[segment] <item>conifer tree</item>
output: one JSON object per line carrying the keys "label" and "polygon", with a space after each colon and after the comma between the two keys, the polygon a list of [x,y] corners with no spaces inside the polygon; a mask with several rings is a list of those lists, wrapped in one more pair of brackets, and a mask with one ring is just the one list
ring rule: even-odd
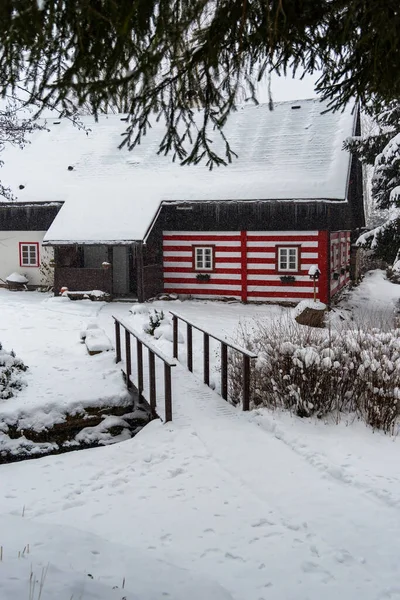
{"label": "conifer tree", "polygon": [[360,243],[373,249],[375,256],[391,264],[395,261],[400,247],[400,101],[395,100],[389,103],[376,117],[376,131],[361,137],[354,137],[347,140],[345,147],[352,152],[365,164],[374,165],[371,187],[372,200],[377,210],[369,232],[361,237]]}
{"label": "conifer tree", "polygon": [[[28,90],[32,100],[50,102],[69,114],[78,106],[89,104],[95,114],[116,96],[128,110],[130,121],[122,143],[131,148],[138,143],[154,118],[161,117],[165,120],[165,136],[160,142],[160,150],[186,163],[195,163],[204,159],[210,166],[228,163],[235,155],[222,131],[229,115],[243,99],[243,91],[256,102],[257,82],[271,71],[281,75],[292,69],[300,75],[317,71],[321,73],[316,88],[333,109],[339,109],[355,98],[378,105],[400,97],[400,55],[399,46],[400,12],[397,0],[89,0],[1,0],[0,5],[0,81],[3,94],[22,85]],[[216,156],[207,133],[211,127],[216,129],[226,142],[224,156]],[[195,121],[194,112],[199,106],[203,109],[200,123]]]}

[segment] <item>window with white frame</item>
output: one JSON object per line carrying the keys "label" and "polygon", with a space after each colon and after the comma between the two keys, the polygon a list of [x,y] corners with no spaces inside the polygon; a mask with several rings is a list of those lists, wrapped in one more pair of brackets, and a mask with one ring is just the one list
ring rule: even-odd
{"label": "window with white frame", "polygon": [[39,245],[37,242],[27,243],[22,242],[19,244],[20,262],[20,267],[39,267]]}
{"label": "window with white frame", "polygon": [[278,270],[286,272],[297,272],[299,269],[299,247],[278,247]]}
{"label": "window with white frame", "polygon": [[209,271],[213,270],[213,247],[203,246],[195,246],[194,249],[194,266],[195,270],[205,270]]}

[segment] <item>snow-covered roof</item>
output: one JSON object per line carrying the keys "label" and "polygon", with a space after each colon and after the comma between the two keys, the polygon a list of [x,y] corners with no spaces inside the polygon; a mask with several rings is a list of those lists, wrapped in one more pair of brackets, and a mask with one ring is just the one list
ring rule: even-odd
{"label": "snow-covered roof", "polygon": [[[240,157],[226,167],[215,168],[210,172],[205,165],[182,167],[169,156],[158,155],[157,151],[164,132],[163,122],[154,123],[140,145],[132,151],[117,149],[127,125],[121,115],[102,115],[97,124],[91,116],[81,118],[88,131],[74,127],[68,119],[46,121],[49,131],[38,131],[32,137],[32,142],[22,150],[15,148],[7,149],[2,156],[5,162],[0,174],[3,184],[10,185],[20,201],[66,201],[46,236],[47,242],[122,241],[142,239],[162,201],[272,200],[314,199],[345,200],[350,156],[342,147],[344,139],[352,134],[354,121],[351,106],[343,112],[321,114],[327,107],[317,99],[276,103],[272,112],[267,104],[242,106],[230,116],[224,131],[233,149]],[[214,147],[217,153],[225,153],[220,137],[216,136]]]}

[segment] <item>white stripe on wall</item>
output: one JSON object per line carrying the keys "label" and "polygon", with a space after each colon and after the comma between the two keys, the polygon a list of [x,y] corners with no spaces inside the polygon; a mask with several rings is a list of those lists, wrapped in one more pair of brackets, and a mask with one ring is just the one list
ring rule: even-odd
{"label": "white stripe on wall", "polygon": [[247,254],[247,258],[268,258],[275,259],[276,257],[276,253],[274,252],[254,252],[248,251]]}
{"label": "white stripe on wall", "polygon": [[205,241],[195,240],[180,240],[164,240],[162,245],[166,248],[170,246],[186,246],[193,247],[191,246],[201,245],[201,246],[205,245],[216,246],[216,247],[221,246],[225,246],[240,247],[241,243],[240,240],[236,241],[224,240],[214,240],[210,241],[204,240]]}
{"label": "white stripe on wall", "polygon": [[272,241],[248,241],[246,246],[250,248],[253,247],[264,246],[267,248],[279,246],[292,245],[297,245],[295,246],[301,245],[302,248],[318,248],[318,241],[295,241],[297,240],[291,241],[283,242],[271,240]]}
{"label": "white stripe on wall", "polygon": [[255,291],[276,292],[282,292],[282,293],[286,292],[290,293],[291,292],[300,292],[298,293],[307,292],[313,292],[313,287],[311,284],[309,288],[302,287],[298,287],[294,284],[289,286],[260,285],[254,286],[256,285],[248,285],[248,293],[250,294]]}
{"label": "white stripe on wall", "polygon": [[223,252],[217,250],[219,249],[216,249],[215,254],[216,258],[223,258],[230,257],[239,258],[241,257],[241,253],[239,252],[229,252],[231,251]]}
{"label": "white stripe on wall", "polygon": [[194,231],[163,231],[163,236],[198,236],[202,235],[207,236],[233,236],[235,235],[240,236],[240,231]]}
{"label": "white stripe on wall", "polygon": [[[270,275],[256,274],[252,274],[248,271],[248,281],[279,281],[281,276],[286,276],[282,273]],[[294,275],[297,281],[311,281],[309,275]],[[291,275],[290,271],[285,274],[290,276]]]}
{"label": "white stripe on wall", "polygon": [[219,284],[206,283],[208,284],[206,285],[203,283],[189,282],[188,284],[184,283],[175,283],[164,283],[164,288],[169,288],[180,289],[184,290],[189,288],[192,289],[205,290],[203,289],[220,290],[222,294],[224,290],[229,291],[234,291],[241,292],[241,285],[224,285],[223,287]]}
{"label": "white stripe on wall", "polygon": [[163,253],[165,257],[191,257],[193,256],[192,251],[164,251]]}
{"label": "white stripe on wall", "polygon": [[[181,278],[190,279],[196,282],[196,277],[197,273],[195,272],[188,273],[174,272],[165,272],[164,276],[167,278]],[[241,274],[230,274],[214,272],[210,272],[211,279],[210,280],[211,284],[213,278],[218,279],[230,279],[241,280]],[[206,286],[202,283],[203,287]]]}
{"label": "white stripe on wall", "polygon": [[[248,295],[247,299],[249,300],[247,301],[254,301],[258,302],[275,304],[279,302],[285,303],[289,303],[298,304],[301,300],[301,298],[297,297],[298,298],[287,297],[281,296],[283,297],[269,297],[265,296],[265,297],[254,296]],[[317,300],[319,299],[317,295]]]}
{"label": "white stripe on wall", "polygon": [[247,234],[248,237],[255,236],[266,236],[270,237],[285,236],[289,237],[290,236],[296,237],[297,236],[318,236],[318,231],[260,231],[248,231]]}

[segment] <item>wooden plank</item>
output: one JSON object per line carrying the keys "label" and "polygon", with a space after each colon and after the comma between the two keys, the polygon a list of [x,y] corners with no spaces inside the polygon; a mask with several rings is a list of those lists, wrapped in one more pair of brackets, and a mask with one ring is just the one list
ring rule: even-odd
{"label": "wooden plank", "polygon": [[122,319],[118,319],[113,315],[114,320],[117,320],[126,331],[128,331],[137,339],[147,348],[149,348],[153,351],[155,355],[168,364],[172,367],[176,366],[176,362],[169,357],[164,354],[141,334],[139,333]]}
{"label": "wooden plank", "polygon": [[173,316],[173,356],[174,358],[178,358],[178,337],[179,333],[178,318],[175,316]]}
{"label": "wooden plank", "polygon": [[120,328],[120,324],[119,322],[115,320],[115,329],[116,349],[116,363],[122,362],[121,361],[121,341]]}
{"label": "wooden plank", "polygon": [[191,324],[187,323],[187,367],[190,372],[194,371],[193,370],[193,343],[192,332],[192,328]]}
{"label": "wooden plank", "polygon": [[144,387],[143,376],[143,346],[140,340],[136,339],[137,355],[137,364],[138,384],[138,388],[139,400],[143,399],[142,398],[143,391]]}
{"label": "wooden plank", "polygon": [[164,385],[165,407],[165,422],[169,422],[172,421],[172,400],[171,377],[171,366],[164,362]]}
{"label": "wooden plank", "polygon": [[150,401],[150,405],[152,413],[154,413],[156,408],[156,387],[155,356],[152,350],[148,349],[149,374],[149,379]]}
{"label": "wooden plank", "polygon": [[176,317],[181,320],[187,324],[191,325],[191,327],[209,335],[212,338],[226,345],[226,346],[243,354],[245,354],[251,358],[256,358],[258,355],[236,344],[230,342],[217,336],[195,324],[184,316],[179,313],[175,311],[170,311],[171,315]]}
{"label": "wooden plank", "polygon": [[132,385],[132,384],[130,379],[132,370],[131,372],[132,367],[131,362],[131,348],[130,333],[126,328],[125,331],[125,337],[126,359],[126,380],[127,388],[129,389]]}
{"label": "wooden plank", "polygon": [[209,337],[208,333],[204,332],[203,335],[203,365],[204,379],[204,383],[209,386]]}
{"label": "wooden plank", "polygon": [[250,407],[250,359],[247,355],[243,355],[243,411],[248,411]]}
{"label": "wooden plank", "polygon": [[228,345],[222,342],[221,345],[221,395],[226,401],[228,394]]}

